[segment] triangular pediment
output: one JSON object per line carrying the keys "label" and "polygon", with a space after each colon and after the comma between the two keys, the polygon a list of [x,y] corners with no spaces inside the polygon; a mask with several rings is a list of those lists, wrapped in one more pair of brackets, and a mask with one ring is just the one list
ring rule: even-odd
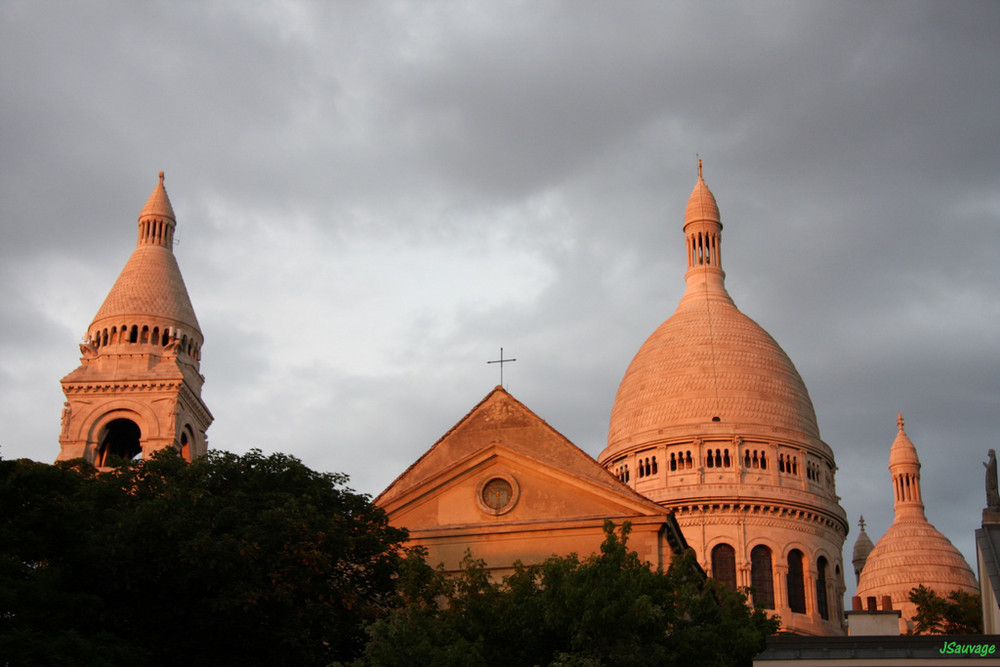
{"label": "triangular pediment", "polygon": [[388,511],[392,523],[414,530],[480,524],[515,523],[642,515],[663,516],[663,508],[622,484],[595,461],[504,390],[497,387],[385,490],[374,502]]}

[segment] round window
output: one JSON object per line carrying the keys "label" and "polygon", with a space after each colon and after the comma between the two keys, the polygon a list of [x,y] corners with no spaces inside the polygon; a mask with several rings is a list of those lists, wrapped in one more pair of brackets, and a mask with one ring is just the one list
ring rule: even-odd
{"label": "round window", "polygon": [[513,497],[513,488],[509,481],[505,479],[497,477],[490,480],[483,486],[481,494],[483,503],[489,508],[496,511],[502,510],[510,504]]}

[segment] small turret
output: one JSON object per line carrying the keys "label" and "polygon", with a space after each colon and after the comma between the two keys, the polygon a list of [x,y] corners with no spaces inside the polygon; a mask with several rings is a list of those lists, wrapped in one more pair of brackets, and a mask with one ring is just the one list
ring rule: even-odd
{"label": "small turret", "polygon": [[856,577],[856,584],[860,579],[861,573],[869,555],[875,546],[865,531],[865,521],[862,515],[859,520],[860,533],[854,545],[852,559]]}

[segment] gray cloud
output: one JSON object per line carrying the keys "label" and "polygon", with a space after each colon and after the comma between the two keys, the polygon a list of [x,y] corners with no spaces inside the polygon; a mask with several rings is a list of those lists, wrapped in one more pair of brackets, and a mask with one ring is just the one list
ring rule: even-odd
{"label": "gray cloud", "polygon": [[994,3],[413,3],[70,3],[0,2],[0,71],[6,84],[0,112],[0,277],[3,456],[54,460],[61,402],[58,380],[78,364],[76,344],[133,248],[136,216],[162,168],[180,224],[178,258],[204,331],[205,397],[217,420],[208,433],[213,447],[290,452],[318,469],[347,471],[358,489],[375,495],[500,381],[492,360],[501,347],[519,360],[504,371],[511,392],[593,456],[602,449],[617,383],[644,338],[673,311],[683,289],[682,217],[699,152],[722,211],[728,288],[739,306],[772,334],[793,358],[810,389],[823,435],[838,456],[840,493],[853,525],[863,512],[876,539],[892,521],[887,459],[899,410],[922,457],[928,516],[973,561],[972,533],[983,501],[980,463],[995,434],[1000,375],[999,198],[1000,8]]}

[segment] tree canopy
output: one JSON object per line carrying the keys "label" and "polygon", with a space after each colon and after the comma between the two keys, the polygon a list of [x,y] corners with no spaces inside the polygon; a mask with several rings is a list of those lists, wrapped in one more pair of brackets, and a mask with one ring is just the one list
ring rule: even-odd
{"label": "tree canopy", "polygon": [[600,553],[582,560],[576,555],[553,557],[536,566],[517,565],[514,572],[499,582],[492,581],[484,563],[467,555],[461,575],[450,579],[432,571],[419,559],[410,557],[404,565],[399,587],[405,603],[372,625],[364,659],[359,664],[384,665],[726,665],[750,665],[754,656],[764,648],[765,637],[778,631],[778,620],[748,605],[746,596],[704,577],[691,552],[675,560],[667,571],[653,570],[627,547],[628,524],[616,534],[609,521]]}
{"label": "tree canopy", "polygon": [[293,457],[252,451],[243,456],[218,451],[189,463],[169,451],[101,473],[82,461],[49,465],[24,460],[0,462],[0,655],[11,664],[82,665],[270,664],[275,665],[327,664],[356,657],[365,640],[364,626],[378,617],[392,600],[404,531],[389,527],[384,513],[363,496],[346,489],[344,475],[314,472]]}
{"label": "tree canopy", "polygon": [[921,585],[909,591],[909,600],[917,606],[917,610],[912,619],[914,625],[912,634],[981,634],[982,627],[981,599],[979,595],[959,590],[950,591],[944,598],[928,587]]}

